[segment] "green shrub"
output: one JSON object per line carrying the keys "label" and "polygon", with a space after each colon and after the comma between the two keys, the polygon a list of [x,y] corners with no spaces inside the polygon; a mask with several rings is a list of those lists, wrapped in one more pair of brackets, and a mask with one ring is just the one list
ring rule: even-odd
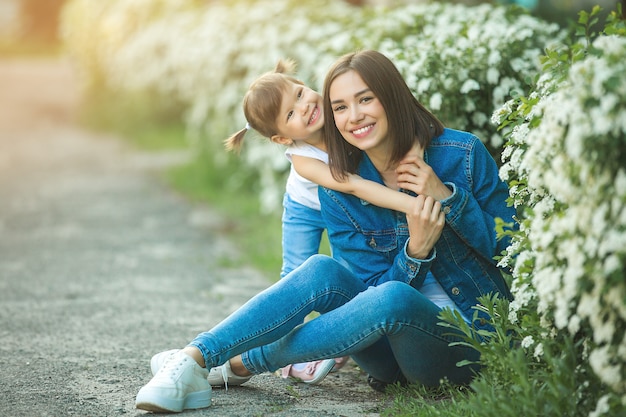
{"label": "green shrub", "polygon": [[548,338],[563,333],[585,341],[585,355],[577,358],[577,365],[590,367],[605,387],[606,398],[619,398],[626,403],[626,91],[626,25],[620,18],[621,8],[609,16],[604,32],[598,35],[587,31],[601,9],[597,7],[590,13],[580,12],[579,41],[548,51],[535,91],[508,104],[494,115],[507,133],[506,163],[501,172],[515,185],[512,195],[515,204],[524,211],[521,230],[510,250],[517,258],[508,257],[504,260],[515,267],[514,291],[525,294],[515,304],[512,312],[528,303],[534,303]]}

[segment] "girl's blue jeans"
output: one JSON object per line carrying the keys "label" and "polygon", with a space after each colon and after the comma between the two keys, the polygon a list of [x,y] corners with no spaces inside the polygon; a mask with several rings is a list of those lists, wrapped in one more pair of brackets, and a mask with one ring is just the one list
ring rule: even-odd
{"label": "girl's blue jeans", "polygon": [[292,200],[287,193],[283,199],[282,230],[282,240],[283,262],[280,276],[283,277],[306,261],[309,257],[318,253],[323,232],[326,227],[320,211],[310,208]]}
{"label": "girl's blue jeans", "polygon": [[[350,355],[363,370],[380,381],[392,383],[400,380],[401,373],[408,381],[436,387],[444,376],[452,383],[459,384],[468,383],[477,368],[457,367],[456,363],[464,359],[477,360],[479,355],[475,350],[461,346],[449,346],[456,338],[449,334],[451,330],[437,325],[439,308],[407,283],[392,281],[370,288],[334,259],[323,255],[315,255],[287,276],[254,297],[210,331],[198,335],[190,344],[202,352],[208,369],[219,365],[241,353],[244,365],[253,374],[274,371],[289,364]],[[303,324],[305,316],[314,310],[323,314]]]}

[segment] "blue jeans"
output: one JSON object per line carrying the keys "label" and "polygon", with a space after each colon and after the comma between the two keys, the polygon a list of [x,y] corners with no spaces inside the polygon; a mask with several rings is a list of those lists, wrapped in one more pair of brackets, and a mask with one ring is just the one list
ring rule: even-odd
{"label": "blue jeans", "polygon": [[[271,372],[289,364],[350,355],[363,370],[380,381],[394,384],[402,375],[410,382],[418,382],[430,386],[437,386],[441,378],[446,377],[453,383],[468,383],[476,369],[455,366],[463,359],[478,360],[478,353],[472,349],[460,346],[450,347],[449,343],[456,340],[449,329],[437,325],[440,309],[418,291],[406,283],[392,281],[370,288],[334,259],[323,255],[315,255],[283,279],[254,297],[210,331],[199,334],[190,344],[202,352],[207,368],[220,365],[241,353],[244,365],[251,373]],[[305,316],[314,310],[323,314],[303,324]]]}
{"label": "blue jeans", "polygon": [[292,200],[286,193],[283,200],[282,231],[282,240],[283,262],[280,277],[283,278],[290,272],[298,267],[312,255],[318,254],[321,240],[322,234],[326,227],[321,215],[321,211],[310,208]]}

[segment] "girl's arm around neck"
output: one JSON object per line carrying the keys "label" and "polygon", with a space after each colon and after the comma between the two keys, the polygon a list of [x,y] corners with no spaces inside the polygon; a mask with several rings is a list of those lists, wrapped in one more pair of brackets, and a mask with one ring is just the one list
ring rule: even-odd
{"label": "girl's arm around neck", "polygon": [[349,175],[345,182],[336,181],[332,176],[329,166],[320,160],[298,155],[292,155],[292,163],[297,173],[301,176],[324,187],[337,191],[353,195],[380,207],[402,212],[407,213],[410,209],[411,204],[414,198],[404,193],[394,190],[376,182],[364,179],[357,175]]}

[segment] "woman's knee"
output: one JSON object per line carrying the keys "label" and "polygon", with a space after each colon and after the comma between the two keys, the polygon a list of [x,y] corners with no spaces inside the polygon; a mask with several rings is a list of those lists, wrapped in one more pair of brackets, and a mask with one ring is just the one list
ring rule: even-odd
{"label": "woman's knee", "polygon": [[337,261],[331,257],[327,255],[320,254],[316,254],[311,256],[304,262],[302,266],[306,266],[308,268],[324,268],[328,267],[332,268],[334,264],[337,264]]}
{"label": "woman's knee", "polygon": [[307,288],[316,293],[336,290],[347,293],[355,295],[367,288],[366,284],[357,277],[349,270],[336,260],[326,255],[317,254],[312,256],[296,269],[283,278],[293,285],[303,288]]}
{"label": "woman's knee", "polygon": [[309,285],[316,288],[320,288],[344,279],[348,271],[334,259],[326,255],[317,254],[310,257],[297,268],[289,273],[285,278],[293,282],[299,282],[299,285]]}
{"label": "woman's knee", "polygon": [[371,296],[377,300],[377,308],[379,312],[386,311],[387,314],[396,315],[393,313],[405,313],[413,311],[423,303],[428,301],[420,292],[408,284],[398,281],[389,281],[374,287],[369,288],[367,292],[371,291]]}

